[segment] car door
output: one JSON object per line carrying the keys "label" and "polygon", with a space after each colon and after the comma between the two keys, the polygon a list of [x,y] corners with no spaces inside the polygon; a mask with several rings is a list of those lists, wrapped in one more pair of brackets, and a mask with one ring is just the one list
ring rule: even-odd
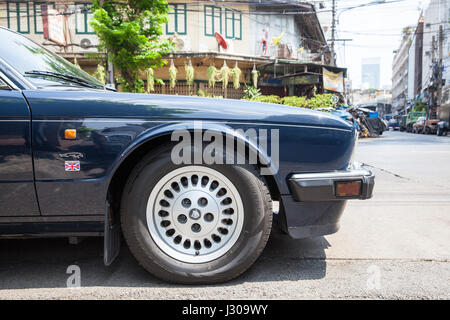
{"label": "car door", "polygon": [[34,183],[33,162],[31,144],[31,113],[27,104],[22,94],[19,90],[14,90],[9,86],[0,73],[0,217],[35,216],[40,214],[37,201]]}

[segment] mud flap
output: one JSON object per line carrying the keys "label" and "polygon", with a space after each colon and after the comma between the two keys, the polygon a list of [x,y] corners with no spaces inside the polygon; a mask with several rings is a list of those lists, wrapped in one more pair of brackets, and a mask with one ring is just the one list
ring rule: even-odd
{"label": "mud flap", "polygon": [[104,262],[105,266],[111,265],[120,252],[121,238],[121,233],[120,224],[116,221],[114,221],[111,208],[107,201],[106,208],[104,228]]}

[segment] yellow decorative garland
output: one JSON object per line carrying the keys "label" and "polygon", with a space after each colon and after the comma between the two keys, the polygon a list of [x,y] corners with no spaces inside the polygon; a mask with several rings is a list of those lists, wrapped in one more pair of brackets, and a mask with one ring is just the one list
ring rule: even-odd
{"label": "yellow decorative garland", "polygon": [[177,74],[178,70],[177,69],[174,65],[173,60],[171,60],[171,65],[169,69],[169,73],[170,87],[172,89],[175,87],[176,83]]}
{"label": "yellow decorative garland", "polygon": [[154,73],[152,68],[148,68],[147,71],[146,75],[147,77],[147,93],[149,93],[155,91],[154,86]]}

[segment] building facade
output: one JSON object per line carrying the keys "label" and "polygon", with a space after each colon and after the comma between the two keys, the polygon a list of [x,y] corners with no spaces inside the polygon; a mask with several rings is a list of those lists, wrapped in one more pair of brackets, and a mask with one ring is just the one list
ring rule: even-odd
{"label": "building facade", "polygon": [[[425,101],[429,107],[431,112],[431,118],[439,115],[440,98],[442,94],[450,84],[450,30],[449,26],[450,16],[450,3],[446,0],[431,0],[427,8],[424,12],[423,52],[422,94]],[[441,84],[437,83],[440,77],[442,80]]]}
{"label": "building facade", "polygon": [[[89,24],[92,14],[89,10],[90,2],[73,2],[57,0],[48,2],[42,1],[10,1],[0,0],[0,25],[21,33],[46,47],[52,51],[72,61],[77,58],[79,63],[88,71],[94,71],[97,65],[97,63],[87,58],[87,53],[92,52],[97,52],[97,48],[98,40]],[[44,38],[43,4],[50,9],[54,9],[64,14],[65,19],[64,32],[67,42],[67,46],[62,46]]]}
{"label": "building facade", "polygon": [[405,28],[401,43],[399,49],[395,53],[392,66],[392,106],[394,111],[399,111],[404,109],[407,101],[408,95],[408,86],[409,52],[411,40],[411,36],[412,30],[409,28]]}
{"label": "building facade", "polygon": [[[212,65],[219,69],[226,63],[231,68],[237,65],[242,70],[240,82],[250,83],[252,70],[257,69],[260,73],[259,85],[263,93],[275,93],[281,95],[311,91],[323,92],[322,77],[323,68],[330,67],[333,72],[345,72],[344,68],[331,68],[331,54],[315,10],[315,3],[293,0],[281,3],[255,0],[243,1],[170,0],[168,22],[163,28],[164,37],[170,38],[176,45],[176,50],[166,58],[169,62],[168,66],[155,70],[155,76],[166,82],[169,78],[169,66],[173,64],[178,68],[176,88],[170,88],[166,85],[155,85],[155,93],[182,94],[195,94],[200,89],[206,91],[208,95],[219,96],[224,94],[220,84],[214,88],[208,88],[208,68]],[[30,1],[0,0],[0,24],[25,35],[71,61],[77,60],[78,64],[88,72],[94,72],[98,63],[90,58],[89,53],[97,51],[98,40],[89,23],[93,16],[90,10],[91,2],[58,0],[48,1]],[[62,21],[59,31],[64,43],[57,43],[46,34],[47,27],[46,20],[51,15],[60,16]],[[193,88],[187,86],[184,66],[189,63],[193,65],[195,72],[195,82]],[[240,98],[243,94],[243,86],[235,90],[230,83],[225,93],[229,98]],[[218,46],[218,35],[222,38],[225,45]]]}
{"label": "building facade", "polygon": [[400,114],[405,114],[411,111],[414,105],[414,101],[421,99],[422,83],[422,69],[423,65],[422,61],[423,53],[423,24],[424,20],[422,16],[419,19],[418,24],[414,33],[411,37],[411,45],[408,54],[408,93],[407,104]]}

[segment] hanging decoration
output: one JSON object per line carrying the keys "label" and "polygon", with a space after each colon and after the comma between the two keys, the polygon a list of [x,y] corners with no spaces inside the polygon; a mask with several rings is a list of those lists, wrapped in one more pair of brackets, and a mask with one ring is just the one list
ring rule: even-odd
{"label": "hanging decoration", "polygon": [[177,73],[178,71],[174,64],[173,59],[171,59],[171,65],[169,69],[169,73],[170,87],[172,89],[175,87],[176,83]]}
{"label": "hanging decoration", "polygon": [[232,77],[234,90],[235,89],[239,89],[240,85],[240,78],[242,71],[239,69],[237,61],[236,62],[235,67],[232,69],[231,70]]}
{"label": "hanging decoration", "polygon": [[98,64],[96,71],[94,73],[94,77],[102,83],[105,84],[106,82],[106,72],[104,66],[102,64]]}
{"label": "hanging decoration", "polygon": [[194,68],[193,68],[191,60],[189,58],[189,61],[187,65],[185,65],[185,69],[186,79],[187,84],[189,87],[189,91],[194,81]]}
{"label": "hanging decoration", "polygon": [[285,29],[283,29],[279,37],[272,37],[272,42],[277,48],[278,46],[281,42],[285,32]]}
{"label": "hanging decoration", "polygon": [[211,87],[214,88],[215,86],[216,79],[218,71],[214,65],[210,65],[208,68],[207,73],[208,71],[208,87],[211,88]]}
{"label": "hanging decoration", "polygon": [[154,78],[154,72],[152,68],[148,68],[146,73],[147,83],[147,93],[149,93],[155,91],[154,84],[155,79]]}
{"label": "hanging decoration", "polygon": [[74,59],[74,65],[80,69],[81,69],[80,64],[79,66],[76,56]]}
{"label": "hanging decoration", "polygon": [[227,65],[225,60],[224,59],[224,64],[220,70],[220,73],[222,84],[223,89],[226,89],[229,81],[230,73],[230,69]]}
{"label": "hanging decoration", "polygon": [[254,63],[253,69],[251,73],[253,85],[253,87],[257,88],[259,72],[258,71],[256,68],[256,66]]}

